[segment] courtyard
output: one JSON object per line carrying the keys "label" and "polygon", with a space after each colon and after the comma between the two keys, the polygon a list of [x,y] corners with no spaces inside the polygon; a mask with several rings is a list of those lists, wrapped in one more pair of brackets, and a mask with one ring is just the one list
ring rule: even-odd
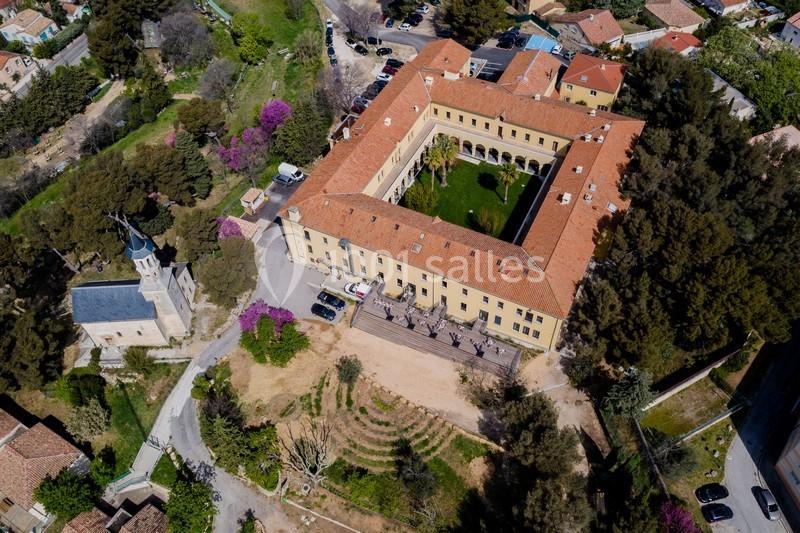
{"label": "courtyard", "polygon": [[[508,189],[508,204],[503,203],[505,189],[499,178],[501,167],[483,162],[476,164],[459,159],[447,174],[447,188],[441,185],[441,171],[437,172],[437,177],[435,181],[436,201],[434,207],[425,213],[457,225],[492,235],[506,241],[512,241],[520,227],[541,186],[539,179],[531,174],[519,172],[517,179]],[[478,221],[478,215],[483,208],[497,218],[497,232],[487,232]],[[430,170],[426,168],[417,175],[415,187],[423,186],[430,187],[431,179]],[[404,196],[403,206],[411,207]]]}

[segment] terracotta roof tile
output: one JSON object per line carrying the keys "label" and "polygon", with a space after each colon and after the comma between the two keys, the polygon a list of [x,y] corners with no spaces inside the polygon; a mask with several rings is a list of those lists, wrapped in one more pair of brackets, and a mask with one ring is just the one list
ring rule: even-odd
{"label": "terracotta roof tile", "polygon": [[681,32],[670,31],[660,38],[653,42],[651,46],[655,48],[661,48],[671,50],[677,53],[681,53],[689,48],[698,48],[702,47],[702,42],[692,34]]}
{"label": "terracotta roof tile", "polygon": [[41,423],[38,423],[31,428],[19,434],[0,448],[0,491],[17,504],[26,509],[30,509],[34,505],[33,490],[48,476],[55,477],[60,471],[74,463],[82,455],[79,450]]}
{"label": "terracotta roof tile", "polygon": [[550,88],[554,86],[554,81],[557,77],[562,63],[550,54],[541,50],[528,50],[519,52],[513,57],[497,84],[508,89],[512,94],[526,96],[533,96],[537,94],[544,96],[552,96]]}
{"label": "terracotta roof tile", "polygon": [[568,83],[592,89],[600,90],[609,93],[616,93],[622,83],[624,75],[624,65],[615,62],[584,54],[580,54],[575,56],[562,78],[561,83]]}
{"label": "terracotta roof tile", "polygon": [[554,18],[554,22],[577,24],[591,44],[597,45],[614,40],[623,36],[623,31],[609,10],[593,9],[589,9],[576,13],[565,13]]}
{"label": "terracotta roof tile", "polygon": [[32,9],[25,9],[17,13],[17,16],[7,21],[0,26],[0,28],[15,25],[27,31],[32,24],[40,18],[50,21],[40,13]]}
{"label": "terracotta roof tile", "polygon": [[167,533],[167,516],[152,504],[148,504],[140,510],[127,522],[120,528],[120,533]]}
{"label": "terracotta roof tile", "polygon": [[61,533],[107,533],[108,531],[105,526],[111,518],[107,514],[94,507],[91,511],[82,513],[77,516],[67,523]]}
{"label": "terracotta roof tile", "polygon": [[4,410],[0,409],[0,441],[11,435],[9,434],[22,423],[19,421]]}
{"label": "terracotta roof tile", "polygon": [[788,24],[795,26],[800,26],[800,11],[790,17],[787,21]]}
{"label": "terracotta roof tile", "polygon": [[549,2],[536,9],[535,12],[538,16],[543,17],[550,15],[558,14],[562,13],[566,11],[566,6],[562,3],[557,1],[555,2]]}
{"label": "terracotta roof tile", "polygon": [[418,65],[423,65],[430,69],[446,71],[453,73],[459,72],[470,59],[471,54],[469,50],[450,39],[442,39],[433,42],[425,47],[416,57],[414,62]]}
{"label": "terracotta roof tile", "polygon": [[656,0],[645,4],[644,8],[649,11],[658,19],[669,26],[683,28],[697,25],[703,23],[705,19],[694,11],[681,0]]}

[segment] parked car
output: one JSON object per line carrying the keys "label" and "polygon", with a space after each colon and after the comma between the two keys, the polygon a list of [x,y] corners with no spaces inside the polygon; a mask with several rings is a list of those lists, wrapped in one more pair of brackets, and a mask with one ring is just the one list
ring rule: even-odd
{"label": "parked car", "polygon": [[511,49],[514,45],[514,41],[513,39],[509,39],[507,40],[499,40],[497,44],[497,47],[503,49]]}
{"label": "parked car", "polygon": [[357,298],[362,299],[366,297],[372,288],[368,284],[362,283],[347,283],[344,288],[345,292]]}
{"label": "parked car", "polygon": [[377,80],[372,83],[374,86],[379,88],[379,93],[388,84],[388,80]]}
{"label": "parked car", "polygon": [[318,303],[314,303],[311,307],[311,312],[315,315],[329,321],[333,321],[335,319],[336,315],[335,311]]}
{"label": "parked car", "polygon": [[335,56],[329,58],[331,67],[332,66],[336,66],[338,63],[338,61],[336,57]]}
{"label": "parked car", "polygon": [[514,43],[515,47],[521,48],[525,47],[525,46],[527,42],[527,38],[523,36],[520,36],[515,39]]}
{"label": "parked car", "polygon": [[576,52],[569,50],[563,50],[558,53],[570,61],[575,57],[576,53]]}
{"label": "parked car", "polygon": [[327,55],[330,57],[332,57],[336,55],[335,50],[333,46],[328,46],[327,51]]}
{"label": "parked car", "polygon": [[[414,27],[418,26],[419,22],[409,18],[406,18],[403,24],[405,25],[406,24],[412,27]],[[401,30],[403,26],[404,25],[401,25]]]}
{"label": "parked car", "polygon": [[417,7],[416,12],[422,14],[426,14],[429,12],[429,8],[426,4],[422,4]]}
{"label": "parked car", "polygon": [[441,38],[450,38],[453,36],[454,32],[450,29],[445,28],[441,28],[436,30],[436,35]]}
{"label": "parked car", "polygon": [[273,182],[277,183],[277,184],[288,187],[296,183],[291,177],[282,175],[283,174],[278,174],[273,177]]}
{"label": "parked car", "polygon": [[387,74],[394,76],[398,71],[399,70],[390,66],[386,65],[387,66],[384,66],[381,72]]}
{"label": "parked car", "polygon": [[382,39],[375,37],[368,37],[367,40],[367,44],[370,45],[374,46],[378,46],[382,43]]}
{"label": "parked car", "polygon": [[364,98],[360,96],[359,96],[354,99],[354,100],[353,104],[359,106],[366,108],[369,107],[370,103],[371,103],[369,99]]}
{"label": "parked car", "polygon": [[393,77],[392,75],[385,73],[382,72],[376,76],[376,79],[380,81],[384,81],[389,82]]}
{"label": "parked car", "polygon": [[328,18],[326,21],[326,28],[328,28],[332,29],[333,27],[333,22],[331,18]]}
{"label": "parked car", "polygon": [[321,291],[317,296],[317,300],[337,310],[343,310],[346,304],[345,301],[338,297],[325,291]]}
{"label": "parked car", "polygon": [[435,6],[437,6],[441,4],[441,0],[430,0],[430,3]]}
{"label": "parked car", "polygon": [[347,46],[354,49],[358,44],[358,42],[351,38],[347,38],[346,41]]}
{"label": "parked car", "polygon": [[766,489],[761,489],[756,495],[757,502],[765,516],[771,521],[777,521],[780,517],[780,510],[774,497],[770,491]]}
{"label": "parked car", "polygon": [[403,22],[399,27],[398,29],[401,31],[410,31],[412,27],[410,23],[406,22]]}
{"label": "parked car", "polygon": [[386,60],[386,65],[390,66],[394,68],[398,68],[398,69],[404,65],[404,62],[397,59],[391,58],[390,58]]}
{"label": "parked car", "polygon": [[279,163],[278,172],[279,174],[285,176],[294,181],[297,182],[303,181],[307,176],[296,166],[285,162]]}
{"label": "parked car", "polygon": [[418,23],[422,22],[424,19],[423,15],[419,13],[413,12],[406,17]]}
{"label": "parked car", "polygon": [[380,57],[381,56],[391,55],[393,53],[393,49],[388,47],[381,47],[383,48],[378,48],[376,51],[376,55]]}
{"label": "parked car", "polygon": [[701,506],[701,512],[705,520],[709,523],[713,523],[725,520],[730,520],[733,516],[732,510],[726,505],[719,503],[713,503]]}
{"label": "parked car", "polygon": [[326,46],[332,46],[333,44],[333,39],[332,35],[326,35],[326,39],[325,40]]}
{"label": "parked car", "polygon": [[702,486],[695,490],[695,495],[698,501],[703,504],[709,503],[728,497],[729,493],[725,487],[717,483],[711,483]]}
{"label": "parked car", "polygon": [[393,18],[387,18],[385,23],[385,27],[388,28],[392,28],[395,22]]}
{"label": "parked car", "polygon": [[362,44],[358,44],[354,47],[354,51],[359,54],[359,55],[364,56],[368,55],[368,49],[361,45]]}

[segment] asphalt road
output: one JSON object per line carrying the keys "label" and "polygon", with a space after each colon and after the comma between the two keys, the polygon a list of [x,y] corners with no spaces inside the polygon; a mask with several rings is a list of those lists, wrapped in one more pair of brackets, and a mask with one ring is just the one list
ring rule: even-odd
{"label": "asphalt road", "polygon": [[53,57],[52,61],[45,67],[51,73],[55,71],[56,67],[63,65],[75,65],[80,64],[81,58],[89,56],[88,44],[88,40],[85,34],[83,34],[70,43],[67,47]]}
{"label": "asphalt road", "polygon": [[[731,494],[724,502],[734,511],[734,518],[726,523],[714,527],[714,531],[764,533],[782,533],[800,530],[800,511],[791,502],[775,472],[774,461],[785,443],[788,432],[787,424],[789,411],[800,393],[800,359],[796,356],[800,348],[800,340],[795,331],[795,339],[786,345],[767,347],[767,356],[772,357],[772,364],[753,399],[747,417],[739,427],[728,453],[726,463],[725,485]],[[752,491],[756,487],[768,487],[776,497],[782,512],[782,519],[777,522],[770,522],[764,517]]]}

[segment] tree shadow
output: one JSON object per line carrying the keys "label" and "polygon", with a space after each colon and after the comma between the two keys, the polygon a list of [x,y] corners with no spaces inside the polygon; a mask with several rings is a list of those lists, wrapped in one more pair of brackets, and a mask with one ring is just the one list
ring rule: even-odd
{"label": "tree shadow", "polygon": [[498,191],[499,181],[495,175],[489,172],[481,172],[477,177],[477,181],[480,186],[495,193],[501,201],[503,196]]}
{"label": "tree shadow", "polygon": [[[507,242],[512,242],[520,229],[525,225],[530,223],[530,221],[526,221],[526,217],[537,196],[542,184],[535,176],[530,176],[518,198],[507,220],[499,234],[499,238]],[[523,177],[527,174],[519,174]],[[522,232],[523,235],[527,232]]]}

